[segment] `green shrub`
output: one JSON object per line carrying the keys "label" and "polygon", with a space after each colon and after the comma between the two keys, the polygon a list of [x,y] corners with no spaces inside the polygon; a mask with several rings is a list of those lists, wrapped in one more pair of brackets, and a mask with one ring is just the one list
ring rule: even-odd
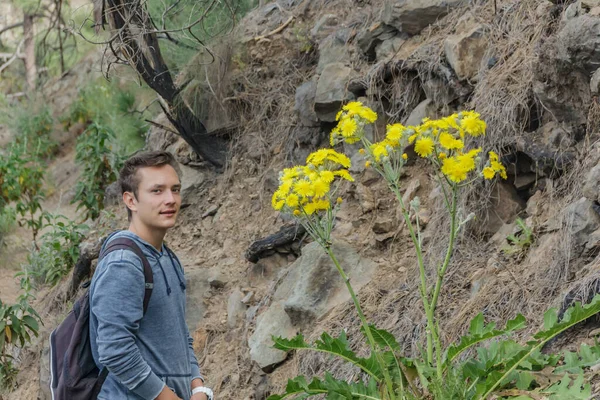
{"label": "green shrub", "polygon": [[94,220],[98,218],[102,209],[105,190],[108,185],[117,180],[119,171],[123,163],[124,158],[112,150],[111,145],[115,138],[114,132],[109,128],[94,122],[88,128],[78,139],[76,149],[76,163],[82,167],[83,173],[76,186],[76,193],[71,203],[78,203],[77,209],[85,208],[85,218]]}
{"label": "green shrub", "polygon": [[60,215],[45,214],[44,218],[46,225],[51,230],[41,236],[39,249],[32,251],[28,256],[28,264],[27,269],[30,274],[35,278],[36,282],[48,284],[52,286],[56,285],[64,276],[68,274],[75,265],[79,256],[79,245],[85,237],[86,233],[89,229],[87,225],[75,223]]}

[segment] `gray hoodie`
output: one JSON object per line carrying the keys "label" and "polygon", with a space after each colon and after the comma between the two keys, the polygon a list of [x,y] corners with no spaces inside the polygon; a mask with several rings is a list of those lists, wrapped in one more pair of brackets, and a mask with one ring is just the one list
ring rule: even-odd
{"label": "gray hoodie", "polygon": [[155,399],[166,384],[182,399],[190,400],[192,379],[201,378],[198,363],[193,351],[192,342],[185,319],[186,298],[184,273],[182,267],[163,245],[161,252],[130,231],[120,231],[109,238],[104,245],[114,238],[125,237],[133,239],[146,256],[153,271],[154,286],[146,314],[143,316],[143,302],[145,286],[142,261],[130,250],[118,250],[110,253],[97,266],[90,288],[90,338],[94,360],[100,369],[105,367],[110,371],[97,399],[108,400]]}

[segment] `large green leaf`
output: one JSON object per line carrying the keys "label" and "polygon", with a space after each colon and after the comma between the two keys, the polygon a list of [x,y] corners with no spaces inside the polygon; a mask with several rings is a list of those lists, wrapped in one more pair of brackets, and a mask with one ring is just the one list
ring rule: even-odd
{"label": "large green leaf", "polygon": [[482,392],[480,399],[485,399],[499,387],[503,382],[507,382],[509,377],[514,374],[515,369],[522,363],[530,358],[539,351],[545,343],[568,329],[600,312],[600,295],[596,295],[589,304],[583,305],[578,302],[576,303],[566,311],[563,317],[559,322],[553,317],[553,313],[547,312],[544,319],[544,330],[541,331],[534,335],[534,340],[528,342],[526,348],[518,352],[504,363],[505,367],[503,373],[491,374],[486,381],[485,388]]}
{"label": "large green leaf", "polygon": [[350,384],[344,381],[335,379],[328,372],[323,380],[315,377],[309,384],[304,376],[300,376],[288,381],[285,393],[280,395],[270,395],[267,400],[296,399],[303,399],[317,395],[327,394],[326,399],[331,400],[347,400],[358,399],[380,400],[380,396],[376,382],[371,379],[367,386],[361,382]]}
{"label": "large green leaf", "polygon": [[566,351],[563,355],[563,364],[555,369],[554,373],[568,372],[572,374],[579,373],[583,373],[583,368],[594,366],[600,363],[600,345],[589,346],[584,343],[581,346],[579,352],[574,352]]}
{"label": "large green leaf", "polygon": [[285,351],[298,350],[312,350],[327,353],[341,358],[353,364],[358,367],[378,382],[382,379],[382,372],[373,353],[369,358],[359,358],[349,347],[346,335],[343,330],[338,338],[334,338],[325,332],[321,336],[312,346],[305,341],[302,333],[291,339],[287,339],[280,337],[273,337],[274,344],[274,348]]}
{"label": "large green leaf", "polygon": [[591,398],[591,386],[588,382],[584,384],[584,376],[580,374],[573,380],[566,374],[561,381],[556,383],[545,390],[543,392],[550,395],[549,400],[587,400]]}
{"label": "large green leaf", "polygon": [[458,344],[449,346],[446,352],[443,363],[444,363],[444,370],[463,352],[469,348],[483,341],[499,336],[513,332],[517,330],[522,329],[526,326],[526,318],[520,314],[515,318],[507,322],[505,329],[497,329],[494,322],[485,325],[483,314],[480,313],[472,320],[470,325],[469,334],[461,338]]}

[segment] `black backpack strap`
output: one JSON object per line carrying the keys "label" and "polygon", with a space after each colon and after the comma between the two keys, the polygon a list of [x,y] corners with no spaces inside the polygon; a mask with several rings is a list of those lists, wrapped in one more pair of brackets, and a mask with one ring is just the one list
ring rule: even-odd
{"label": "black backpack strap", "polygon": [[138,245],[131,239],[122,237],[111,240],[101,253],[98,260],[99,263],[105,256],[114,251],[123,249],[131,251],[141,259],[143,265],[145,282],[145,291],[143,303],[143,313],[146,313],[152,292],[153,286],[153,274],[149,262]]}

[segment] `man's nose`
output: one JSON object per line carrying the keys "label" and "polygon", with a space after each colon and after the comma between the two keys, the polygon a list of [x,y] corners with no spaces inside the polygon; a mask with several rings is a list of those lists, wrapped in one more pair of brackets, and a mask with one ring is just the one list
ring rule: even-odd
{"label": "man's nose", "polygon": [[165,196],[166,196],[165,201],[167,204],[171,204],[176,202],[175,197],[173,191],[169,190],[167,190]]}

